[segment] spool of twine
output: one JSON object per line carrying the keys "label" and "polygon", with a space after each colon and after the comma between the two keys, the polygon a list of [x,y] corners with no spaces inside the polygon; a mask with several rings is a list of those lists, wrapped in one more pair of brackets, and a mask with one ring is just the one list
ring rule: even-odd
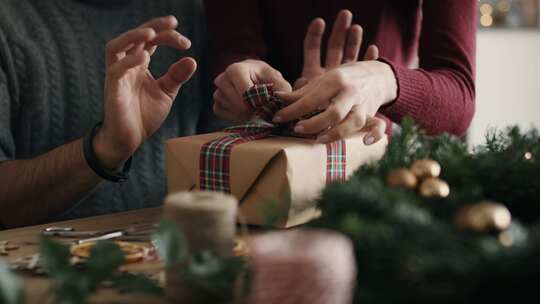
{"label": "spool of twine", "polygon": [[[235,235],[237,210],[238,202],[234,197],[226,194],[214,192],[179,192],[168,196],[165,201],[163,217],[174,222],[179,229],[184,233],[188,243],[188,254],[202,250],[209,250],[216,254],[223,256],[232,256],[233,239]],[[208,301],[204,292],[189,282],[183,279],[180,274],[182,265],[167,268],[166,273],[167,280],[166,289],[168,297],[176,303],[204,303]],[[231,302],[233,297],[233,289],[230,293]],[[222,294],[223,298],[228,298],[228,294]]]}

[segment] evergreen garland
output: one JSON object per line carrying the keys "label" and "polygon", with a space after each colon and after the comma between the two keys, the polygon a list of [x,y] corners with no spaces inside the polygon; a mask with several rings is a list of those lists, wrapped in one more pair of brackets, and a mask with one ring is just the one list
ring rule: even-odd
{"label": "evergreen garland", "polygon": [[[540,278],[540,137],[536,129],[523,134],[516,126],[503,132],[489,132],[484,145],[471,150],[458,138],[447,135],[432,138],[417,128],[410,119],[405,119],[401,134],[393,136],[383,160],[364,166],[346,183],[332,185],[325,189],[319,203],[324,215],[312,226],[337,230],[349,236],[354,242],[358,273],[355,303],[466,303],[515,301],[517,297],[535,294],[535,287]],[[432,158],[442,165],[441,178],[449,183],[452,193],[446,198],[423,198],[414,190],[388,187],[385,183],[386,176],[392,169],[410,166],[413,161],[422,158]],[[512,246],[502,246],[497,234],[483,233],[459,230],[453,223],[456,212],[461,206],[486,200],[495,201],[506,205],[512,215],[512,224],[506,233],[512,237]]]}

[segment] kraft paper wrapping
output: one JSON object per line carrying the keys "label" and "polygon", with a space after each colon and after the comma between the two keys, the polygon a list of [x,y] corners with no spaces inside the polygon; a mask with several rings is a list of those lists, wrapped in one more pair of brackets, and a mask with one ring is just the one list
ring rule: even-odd
{"label": "kraft paper wrapping", "polygon": [[[303,224],[319,216],[320,212],[315,206],[315,201],[326,184],[326,146],[311,139],[273,136],[234,146],[231,155],[230,168],[231,194],[240,201],[239,210],[247,223],[254,225],[266,225],[268,211],[278,211],[280,218],[274,225],[279,228],[290,227]],[[171,139],[167,143],[167,169],[169,194],[179,191],[199,191],[199,168],[200,152],[202,145],[210,141],[231,134],[222,132]],[[356,136],[346,140],[346,172],[348,177],[362,165],[379,160],[383,156],[387,143],[386,138],[368,147],[363,142],[364,132]]]}

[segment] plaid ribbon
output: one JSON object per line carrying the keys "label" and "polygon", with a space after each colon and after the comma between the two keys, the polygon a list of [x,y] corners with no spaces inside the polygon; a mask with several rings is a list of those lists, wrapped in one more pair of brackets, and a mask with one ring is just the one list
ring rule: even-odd
{"label": "plaid ribbon", "polygon": [[[253,122],[224,129],[230,134],[203,144],[200,154],[200,189],[204,190],[231,193],[230,179],[230,155],[234,146],[276,135],[281,135],[306,137],[291,131],[296,122],[279,125],[268,123],[276,112],[285,107],[286,103],[274,95],[273,86],[268,84],[254,86],[246,91],[244,95],[244,100],[249,107],[253,109],[255,115],[261,118],[264,122]],[[346,177],[346,143],[342,139],[326,145],[327,156],[326,173],[326,184],[338,181],[344,181]],[[315,113],[309,116],[317,115]]]}

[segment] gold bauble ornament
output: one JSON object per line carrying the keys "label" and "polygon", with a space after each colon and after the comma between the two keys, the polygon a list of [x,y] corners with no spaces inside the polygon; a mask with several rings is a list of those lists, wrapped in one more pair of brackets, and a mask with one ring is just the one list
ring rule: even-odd
{"label": "gold bauble ornament", "polygon": [[414,174],[419,178],[422,179],[432,177],[439,177],[439,176],[441,172],[441,167],[439,163],[433,160],[429,159],[419,159],[421,160],[417,160],[412,164],[411,169]]}
{"label": "gold bauble ornament", "polygon": [[455,220],[456,227],[463,229],[468,229],[479,232],[502,231],[506,230],[511,224],[511,213],[504,205],[493,202],[486,201],[475,204],[465,206],[458,210]]}
{"label": "gold bauble ornament", "polygon": [[399,168],[393,170],[388,174],[386,182],[388,186],[393,187],[401,187],[409,189],[415,188],[418,184],[418,180],[415,174],[410,170],[406,168]]}
{"label": "gold bauble ornament", "polygon": [[447,197],[450,193],[450,188],[448,184],[444,181],[438,178],[431,177],[424,180],[420,185],[419,189],[420,193],[423,197],[432,198],[438,197],[439,198],[443,198]]}

